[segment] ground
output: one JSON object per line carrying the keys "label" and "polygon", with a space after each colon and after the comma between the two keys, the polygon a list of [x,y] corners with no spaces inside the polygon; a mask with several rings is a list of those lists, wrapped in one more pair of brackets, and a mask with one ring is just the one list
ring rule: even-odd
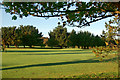
{"label": "ground", "polygon": [[[4,51],[2,54],[2,77],[5,78],[65,78],[76,77],[80,77],[88,74],[89,76],[93,76],[93,78],[96,74],[97,76],[104,75],[102,76],[107,75],[107,77],[116,77],[118,74],[118,70],[117,57],[114,56],[114,53],[109,56],[109,58],[104,59],[103,61],[99,61],[99,58],[95,57],[94,53],[92,53],[92,50],[84,49],[28,49],[30,48],[25,49],[21,48],[21,49],[10,48],[10,49],[7,48],[5,53]],[[110,58],[111,55],[112,58]]]}

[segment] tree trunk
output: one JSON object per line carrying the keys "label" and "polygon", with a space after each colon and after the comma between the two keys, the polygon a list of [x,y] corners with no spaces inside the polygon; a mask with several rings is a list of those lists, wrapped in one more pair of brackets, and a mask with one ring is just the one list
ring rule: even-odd
{"label": "tree trunk", "polygon": [[89,49],[89,46],[87,46],[87,49]]}
{"label": "tree trunk", "polygon": [[83,49],[83,46],[80,47]]}
{"label": "tree trunk", "polygon": [[8,43],[7,48],[9,48],[9,44]]}
{"label": "tree trunk", "polygon": [[84,49],[86,49],[86,46],[84,46]]}
{"label": "tree trunk", "polygon": [[74,48],[75,48],[75,46],[71,46]]}
{"label": "tree trunk", "polygon": [[32,48],[32,45],[28,46],[31,48]]}
{"label": "tree trunk", "polygon": [[4,47],[2,47],[2,51],[4,52]]}
{"label": "tree trunk", "polygon": [[17,47],[17,45],[15,44],[16,49]]}
{"label": "tree trunk", "polygon": [[63,47],[64,46],[60,46],[61,50]]}
{"label": "tree trunk", "polygon": [[25,49],[25,44],[24,47]]}
{"label": "tree trunk", "polygon": [[80,48],[79,44],[78,47],[79,48]]}
{"label": "tree trunk", "polygon": [[67,48],[67,46],[64,47]]}
{"label": "tree trunk", "polygon": [[6,46],[6,45],[2,45],[2,49],[4,53]]}

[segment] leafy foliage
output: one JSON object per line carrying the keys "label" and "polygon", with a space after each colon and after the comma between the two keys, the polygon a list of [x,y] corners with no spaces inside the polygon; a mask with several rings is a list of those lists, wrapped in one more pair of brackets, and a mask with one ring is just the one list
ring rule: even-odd
{"label": "leafy foliage", "polygon": [[50,38],[47,42],[48,46],[51,46],[52,49],[54,46],[58,46],[58,42],[59,43],[56,39],[55,41],[55,38]]}
{"label": "leafy foliage", "polygon": [[101,46],[105,46],[105,42],[101,39],[102,38],[97,35],[95,37],[94,35],[87,31],[81,31],[77,33],[76,33],[75,29],[74,31],[73,29],[71,33],[67,32],[67,29],[62,26],[59,25],[59,26],[54,29],[53,28],[53,33],[51,30],[49,34],[50,38],[48,42],[48,45],[53,47],[54,46],[67,47],[71,47],[72,46],[73,47],[78,46],[79,49],[80,47],[85,49],[90,47]]}
{"label": "leafy foliage", "polygon": [[54,40],[53,39],[53,38],[60,43],[57,45],[61,47],[61,48],[67,46],[68,38],[67,28],[63,28],[65,27],[59,25],[59,26],[54,29],[53,28],[53,33],[52,31],[49,33],[50,39]]}
{"label": "leafy foliage", "polygon": [[68,44],[67,42],[68,46],[72,46],[75,47],[77,43],[76,39],[77,40],[76,30],[75,32],[74,28],[68,37]]}
{"label": "leafy foliage", "polygon": [[21,45],[24,46],[28,46],[32,47],[32,45],[39,45],[43,43],[42,39],[39,39],[42,37],[42,33],[40,33],[39,34],[38,29],[34,28],[36,27],[30,26],[29,25],[27,26],[20,25],[20,27],[16,28],[16,26],[10,27],[3,27],[1,28],[2,34],[2,44],[4,49],[6,46],[6,44],[9,49],[9,45],[15,45],[17,47]]}
{"label": "leafy foliage", "polygon": [[2,34],[2,45],[5,47],[6,44],[9,48],[9,45],[14,45],[15,43],[16,37],[15,33],[16,35],[15,29],[16,31],[16,27],[14,26],[12,27],[3,27],[1,28]]}
{"label": "leafy foliage", "polygon": [[102,61],[102,58],[107,57],[108,54],[112,53],[113,50],[118,50],[119,41],[117,38],[116,40],[117,32],[119,29],[119,16],[115,16],[115,18],[114,19],[109,21],[109,23],[105,23],[106,32],[104,31],[103,30],[103,35],[101,35],[104,41],[105,41],[106,47],[98,47],[93,50],[93,53],[97,54],[96,55],[96,57],[100,57]]}
{"label": "leafy foliage", "polygon": [[[71,1],[67,2],[3,2],[4,7],[6,12],[12,14],[10,15],[15,14],[17,15],[21,18],[23,18],[23,16],[28,17],[30,15],[38,17],[43,17],[47,18],[52,17],[61,17],[61,19],[65,26],[66,25],[80,27],[84,26],[88,26],[91,24],[89,23],[95,22],[102,19],[109,17],[111,17],[119,13],[120,15],[119,6],[119,2],[89,2],[88,3],[84,2],[74,2]],[[15,20],[18,18],[14,15],[12,19]],[[76,24],[77,22],[77,26]]]}
{"label": "leafy foliage", "polygon": [[40,33],[37,31],[39,30],[32,26],[27,25],[29,26],[24,26],[23,28],[22,24],[19,29],[20,29],[22,37],[21,36],[22,45],[27,46],[33,47],[32,46],[32,45],[36,45],[40,44],[38,45],[42,44],[43,41],[40,39],[42,37],[42,33]]}
{"label": "leafy foliage", "polygon": [[94,35],[87,31],[83,31],[85,32],[81,31],[76,34],[77,33],[73,31],[75,30],[73,30],[70,35],[69,39],[69,43],[73,46],[78,46],[79,49],[80,47],[80,46],[85,49],[86,48],[98,46],[104,46],[104,42],[98,35],[94,36]]}

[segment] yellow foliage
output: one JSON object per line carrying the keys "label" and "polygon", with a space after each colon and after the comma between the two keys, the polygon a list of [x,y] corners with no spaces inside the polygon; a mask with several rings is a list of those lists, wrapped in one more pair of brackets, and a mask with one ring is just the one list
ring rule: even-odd
{"label": "yellow foliage", "polygon": [[108,45],[108,42],[105,42],[106,45]]}
{"label": "yellow foliage", "polygon": [[63,16],[61,15],[60,15],[61,17]]}
{"label": "yellow foliage", "polygon": [[77,13],[79,14],[81,12],[78,11]]}

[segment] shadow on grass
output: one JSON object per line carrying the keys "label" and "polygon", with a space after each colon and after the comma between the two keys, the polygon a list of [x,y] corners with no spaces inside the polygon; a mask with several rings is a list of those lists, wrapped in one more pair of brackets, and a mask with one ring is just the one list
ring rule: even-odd
{"label": "shadow on grass", "polygon": [[68,53],[44,53],[32,54],[15,54],[18,55],[60,55],[67,54],[65,55],[70,54],[92,54],[92,52],[78,52],[70,53],[66,52]]}
{"label": "shadow on grass", "polygon": [[44,48],[38,47],[33,47],[30,49],[62,49],[60,47],[54,48],[46,48],[42,47]]}
{"label": "shadow on grass", "polygon": [[61,50],[34,50],[36,51],[32,50],[7,50],[4,52],[66,52],[75,51],[73,52],[80,51],[84,51],[82,50],[63,50],[59,49]]}
{"label": "shadow on grass", "polygon": [[82,60],[73,61],[63,62],[50,63],[40,64],[26,65],[22,66],[18,66],[14,67],[4,68],[0,69],[0,70],[4,70],[17,69],[27,68],[31,67],[35,67],[46,66],[50,66],[63,65],[70,64],[83,63],[96,63],[107,62],[112,60],[116,60],[116,58],[112,58],[114,59],[108,59],[104,61],[94,60],[95,59]]}
{"label": "shadow on grass", "polygon": [[25,50],[9,50],[11,51],[7,50],[4,52],[52,52],[54,51],[46,50],[37,50],[33,51]]}

